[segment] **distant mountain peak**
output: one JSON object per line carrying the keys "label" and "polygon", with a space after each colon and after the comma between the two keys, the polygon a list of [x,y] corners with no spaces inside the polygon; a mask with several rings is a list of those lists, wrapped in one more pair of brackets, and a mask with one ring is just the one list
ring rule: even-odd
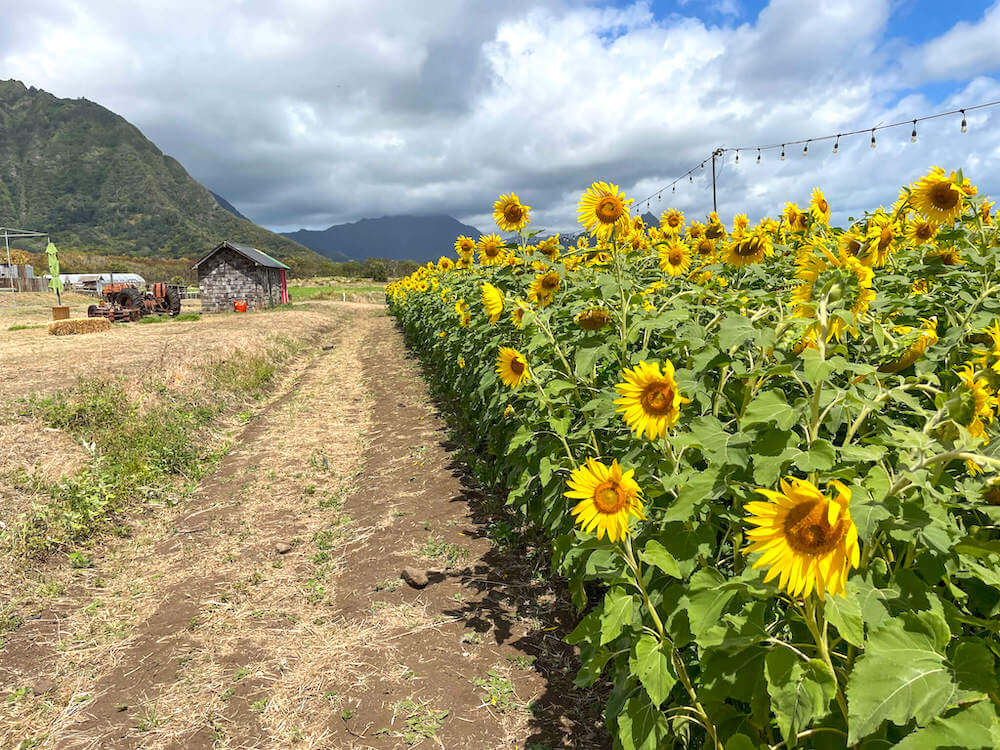
{"label": "distant mountain peak", "polygon": [[298,242],[333,260],[338,260],[344,257],[360,261],[370,258],[386,258],[396,260],[412,260],[418,262],[435,261],[443,255],[453,254],[453,245],[457,236],[464,235],[477,239],[483,234],[474,227],[463,224],[453,217],[444,214],[414,215],[403,214],[361,218],[353,222],[335,225],[323,230],[303,229],[283,235]]}

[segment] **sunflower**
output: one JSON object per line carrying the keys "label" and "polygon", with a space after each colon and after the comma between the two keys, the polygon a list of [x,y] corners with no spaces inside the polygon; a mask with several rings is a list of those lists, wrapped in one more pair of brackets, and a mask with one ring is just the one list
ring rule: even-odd
{"label": "sunflower", "polygon": [[751,234],[743,238],[730,242],[725,249],[724,262],[730,266],[739,267],[750,265],[760,262],[773,253],[773,247],[770,236],[756,227]]}
{"label": "sunflower", "polygon": [[437,266],[440,271],[446,271],[450,270],[454,267],[455,263],[451,259],[444,256],[440,256]]}
{"label": "sunflower", "polygon": [[726,236],[726,231],[725,227],[719,219],[717,213],[713,211],[709,215],[707,224],[704,231],[704,235],[708,238],[714,240],[719,240]]}
{"label": "sunflower", "polygon": [[819,188],[815,188],[812,192],[810,204],[810,213],[814,220],[825,225],[829,224],[831,213],[830,207],[823,193]]}
{"label": "sunflower", "polygon": [[564,496],[579,501],[571,511],[584,532],[596,531],[598,540],[607,534],[609,541],[615,542],[629,534],[630,516],[645,520],[642,503],[642,491],[633,478],[634,469],[623,472],[616,459],[608,466],[590,457],[583,466],[573,470],[567,482],[569,489]]}
{"label": "sunflower", "polygon": [[664,245],[661,245],[658,251],[659,264],[661,269],[670,276],[677,276],[686,274],[691,264],[691,250],[685,243],[677,239],[673,239]]}
{"label": "sunflower", "polygon": [[574,317],[574,320],[580,328],[590,331],[597,330],[603,327],[609,323],[611,318],[610,314],[606,309],[598,307],[584,309]]}
{"label": "sunflower", "polygon": [[650,247],[650,240],[644,231],[638,230],[634,230],[628,235],[627,242],[635,252],[640,252],[645,250]]}
{"label": "sunflower", "polygon": [[978,214],[981,221],[984,226],[993,226],[993,218],[991,212],[995,202],[988,200],[984,200],[980,205],[978,209]]}
{"label": "sunflower", "polygon": [[589,250],[590,244],[589,237],[585,235],[582,235],[577,238],[576,245],[577,250],[582,251]]}
{"label": "sunflower", "polygon": [[454,309],[459,318],[459,325],[466,328],[470,323],[471,317],[468,306],[464,299],[460,299],[454,304]]}
{"label": "sunflower", "polygon": [[460,369],[464,369],[466,365],[466,364],[465,360],[463,356],[459,356],[457,362]]}
{"label": "sunflower", "polygon": [[503,383],[513,389],[517,389],[529,376],[528,364],[524,356],[518,350],[501,346],[496,364],[496,373]]}
{"label": "sunflower", "polygon": [[478,240],[479,258],[481,265],[495,265],[500,264],[503,260],[503,240],[496,234],[484,235]]}
{"label": "sunflower", "polygon": [[454,244],[455,251],[463,258],[471,258],[472,254],[476,249],[476,241],[467,236],[461,235],[456,240]]}
{"label": "sunflower", "polygon": [[578,221],[591,234],[603,239],[609,238],[616,227],[621,232],[627,231],[630,225],[629,207],[633,201],[626,198],[617,185],[603,182],[596,182],[582,194],[578,207]]}
{"label": "sunflower", "polygon": [[939,227],[934,223],[923,218],[914,217],[906,224],[906,238],[913,246],[925,244],[933,240],[938,233]]}
{"label": "sunflower", "polygon": [[541,241],[537,244],[534,249],[548,258],[550,262],[555,262],[559,255],[559,236],[558,234]]}
{"label": "sunflower", "polygon": [[944,265],[949,266],[964,264],[960,251],[956,246],[945,246],[937,249],[927,254],[927,259],[933,261],[939,262]]}
{"label": "sunflower", "polygon": [[733,230],[732,234],[733,238],[742,238],[748,231],[750,222],[745,213],[734,215],[733,226]]}
{"label": "sunflower", "polygon": [[684,214],[677,210],[671,208],[661,214],[660,221],[660,228],[666,233],[672,235],[676,235],[681,232],[685,221]]}
{"label": "sunflower", "polygon": [[930,319],[921,319],[923,325],[916,330],[910,326],[898,326],[893,328],[892,333],[902,339],[896,356],[879,367],[878,371],[884,373],[897,373],[915,363],[924,354],[925,350],[939,340],[936,332],[937,322],[936,318]]}
{"label": "sunflower", "polygon": [[515,327],[521,328],[523,324],[523,317],[525,312],[525,308],[521,306],[525,303],[519,301],[512,307],[510,316],[511,320]]}
{"label": "sunflower", "polygon": [[896,235],[893,217],[883,211],[879,210],[869,218],[866,234],[867,244],[861,258],[867,265],[884,266],[889,257],[896,250],[895,243]]}
{"label": "sunflower", "polygon": [[797,233],[805,232],[808,227],[808,214],[802,211],[796,203],[785,203],[783,218],[785,225],[790,232]]}
{"label": "sunflower", "polygon": [[694,252],[699,258],[702,263],[706,263],[711,262],[714,258],[716,250],[716,242],[705,237],[702,237],[693,242],[693,248]]}
{"label": "sunflower", "polygon": [[808,597],[815,588],[819,598],[824,598],[826,594],[845,596],[845,586],[849,568],[859,568],[860,550],[857,530],[849,511],[851,492],[843,483],[833,480],[827,486],[830,496],[825,496],[809,481],[789,477],[780,481],[781,492],[758,489],[770,502],[752,501],[744,505],[749,514],[747,521],[757,527],[746,532],[752,543],[744,549],[744,553],[763,552],[752,568],[770,567],[764,578],[765,583],[778,576],[778,585],[792,597]]}
{"label": "sunflower", "polygon": [[971,365],[967,363],[958,373],[961,383],[946,403],[949,418],[966,428],[973,437],[984,439],[984,444],[988,444],[989,439],[986,433],[985,424],[992,423],[998,403],[997,397],[990,392],[988,380],[977,375]]}
{"label": "sunflower", "polygon": [[[798,260],[797,276],[803,282],[793,295],[793,300],[800,305],[795,313],[796,317],[805,318],[815,317],[817,313],[815,306],[822,300],[826,300],[827,309],[849,309],[857,319],[869,306],[876,294],[871,288],[874,274],[871,269],[852,256],[834,256],[830,250],[821,244],[814,247],[814,252],[803,254]],[[849,328],[842,318],[831,315],[826,340],[835,337],[840,342],[841,334]],[[849,330],[856,334],[856,326]]]}
{"label": "sunflower", "polygon": [[519,197],[512,193],[500,196],[493,204],[493,218],[500,230],[506,232],[520,232],[530,221],[529,215],[531,208],[521,203]]}
{"label": "sunflower", "polygon": [[688,239],[694,241],[692,240],[703,238],[705,235],[705,224],[698,222],[692,222],[687,231]]}
{"label": "sunflower", "polygon": [[420,292],[424,292],[428,291],[430,285],[426,279],[421,279],[416,282],[415,289]]}
{"label": "sunflower", "polygon": [[561,283],[561,279],[557,271],[551,271],[536,276],[529,289],[528,295],[529,299],[537,304],[541,307],[545,307],[553,302],[555,294]]}
{"label": "sunflower", "polygon": [[500,289],[489,283],[483,283],[481,298],[484,306],[489,317],[489,322],[493,324],[497,323],[504,309],[504,299],[503,294]]}
{"label": "sunflower", "polygon": [[848,230],[839,235],[838,241],[840,250],[842,254],[856,257],[863,258],[865,250],[863,238],[856,231]]}
{"label": "sunflower", "polygon": [[930,288],[927,279],[916,279],[911,286],[911,294],[924,294],[928,293]]}
{"label": "sunflower", "polygon": [[642,362],[634,368],[623,371],[624,382],[616,384],[615,388],[622,397],[614,401],[630,429],[638,436],[643,433],[651,440],[662,436],[678,421],[681,404],[690,403],[690,399],[681,396],[674,378],[674,368],[670,360],[665,360],[662,370],[657,362]]}
{"label": "sunflower", "polygon": [[911,199],[912,206],[927,219],[937,224],[952,224],[962,211],[963,205],[963,197],[967,194],[966,181],[960,180],[953,171],[948,177],[940,167],[935,167],[912,186]]}

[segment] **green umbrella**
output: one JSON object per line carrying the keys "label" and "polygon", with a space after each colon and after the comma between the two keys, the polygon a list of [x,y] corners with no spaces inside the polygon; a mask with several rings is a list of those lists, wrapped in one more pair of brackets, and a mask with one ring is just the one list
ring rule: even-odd
{"label": "green umbrella", "polygon": [[49,242],[46,249],[51,277],[49,286],[57,295],[57,304],[61,306],[61,293],[63,290],[63,285],[60,278],[60,270],[56,246],[51,242]]}

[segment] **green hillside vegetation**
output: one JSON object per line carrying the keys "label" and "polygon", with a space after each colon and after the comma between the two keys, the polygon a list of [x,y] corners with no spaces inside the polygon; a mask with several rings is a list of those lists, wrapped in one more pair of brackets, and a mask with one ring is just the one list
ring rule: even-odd
{"label": "green hillside vegetation", "polygon": [[285,262],[301,275],[328,272],[328,261],[306,247],[231,214],[173,158],[164,154],[135,127],[104,107],[84,99],[63,99],[13,80],[0,82],[0,223],[48,232],[61,249],[105,255],[196,259],[224,239],[255,246]]}

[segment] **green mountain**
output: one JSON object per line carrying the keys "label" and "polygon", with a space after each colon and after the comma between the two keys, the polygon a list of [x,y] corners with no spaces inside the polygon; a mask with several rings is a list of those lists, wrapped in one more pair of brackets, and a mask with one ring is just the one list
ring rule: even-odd
{"label": "green mountain", "polygon": [[101,254],[167,258],[196,258],[224,239],[256,247],[284,261],[301,272],[316,273],[330,262],[307,247],[256,225],[226,209],[174,159],[164,154],[135,127],[106,108],[84,99],[62,99],[12,80],[0,82],[0,224],[49,233],[57,244],[67,249]]}

